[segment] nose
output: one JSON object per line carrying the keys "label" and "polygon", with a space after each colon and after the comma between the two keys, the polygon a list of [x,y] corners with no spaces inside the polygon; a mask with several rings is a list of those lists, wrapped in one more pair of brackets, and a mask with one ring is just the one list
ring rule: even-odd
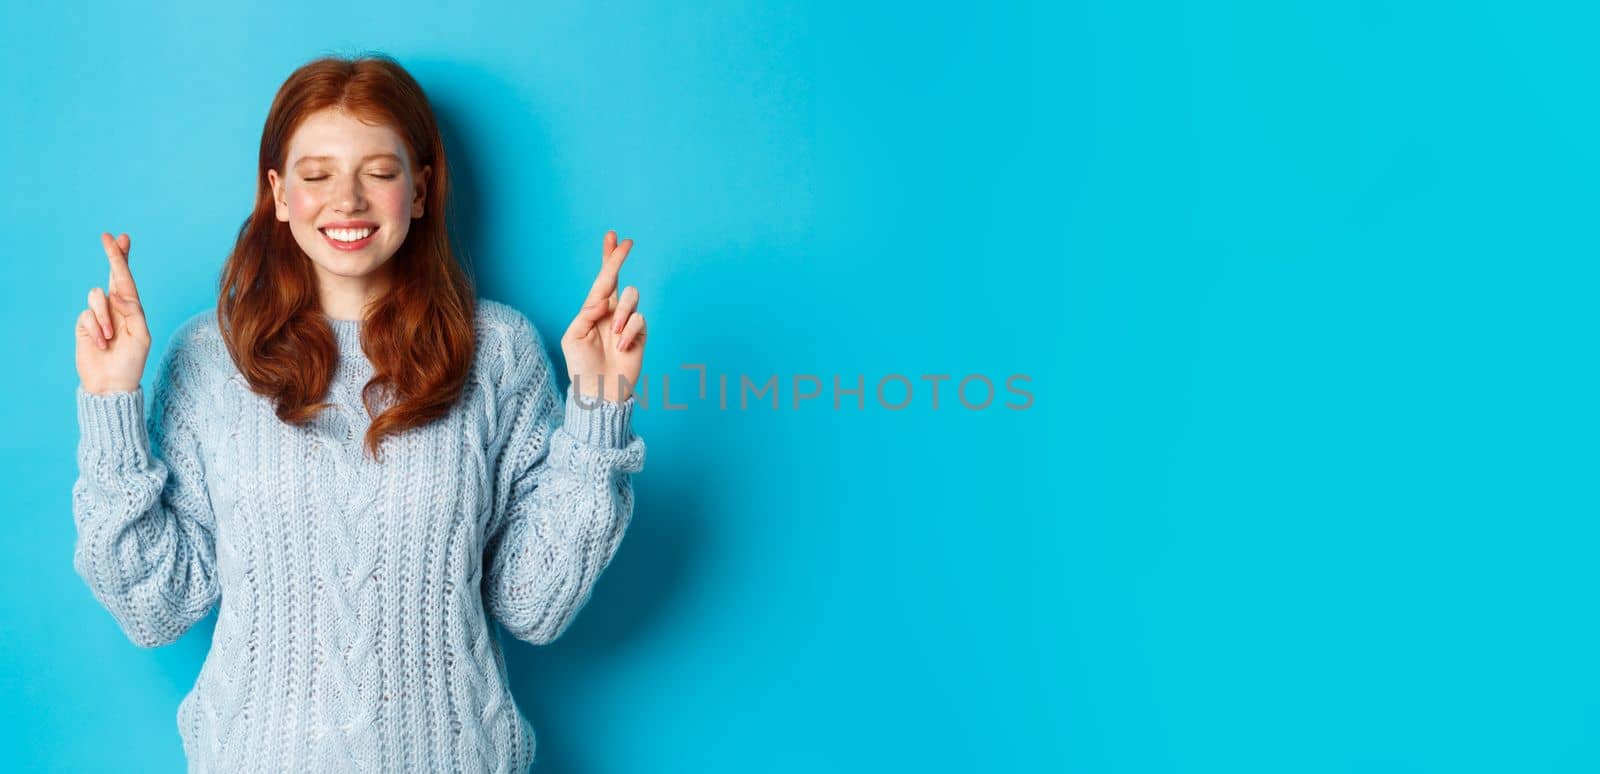
{"label": "nose", "polygon": [[339,183],[334,193],[333,203],[335,211],[344,214],[350,214],[364,209],[365,204],[364,197],[358,175],[349,176],[335,176],[344,182]]}

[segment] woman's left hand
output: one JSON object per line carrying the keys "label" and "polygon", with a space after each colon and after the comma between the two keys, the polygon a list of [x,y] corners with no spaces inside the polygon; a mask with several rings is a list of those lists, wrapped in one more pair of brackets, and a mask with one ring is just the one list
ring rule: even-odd
{"label": "woman's left hand", "polygon": [[578,392],[592,400],[598,394],[606,400],[620,402],[631,396],[641,371],[646,332],[645,319],[637,310],[639,295],[637,288],[629,286],[617,292],[619,271],[634,241],[625,238],[619,245],[616,231],[608,231],[604,238],[601,269],[592,286],[583,307],[563,335],[561,342],[570,378]]}

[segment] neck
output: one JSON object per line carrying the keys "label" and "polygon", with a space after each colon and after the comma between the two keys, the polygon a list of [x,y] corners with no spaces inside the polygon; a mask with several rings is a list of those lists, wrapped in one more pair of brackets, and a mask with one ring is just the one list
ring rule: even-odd
{"label": "neck", "polygon": [[387,291],[389,284],[387,261],[381,268],[367,275],[353,277],[334,275],[317,268],[319,302],[324,314],[331,318],[341,320],[359,320],[365,317],[367,307],[381,297]]}

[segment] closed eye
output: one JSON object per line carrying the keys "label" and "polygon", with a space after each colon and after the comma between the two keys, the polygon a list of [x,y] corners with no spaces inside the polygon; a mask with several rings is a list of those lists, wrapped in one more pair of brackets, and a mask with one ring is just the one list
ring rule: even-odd
{"label": "closed eye", "polygon": [[[374,174],[373,176],[386,180],[396,179],[397,175],[391,174]],[[302,179],[308,182],[319,181],[327,178],[327,176],[319,176],[317,177],[306,177]]]}

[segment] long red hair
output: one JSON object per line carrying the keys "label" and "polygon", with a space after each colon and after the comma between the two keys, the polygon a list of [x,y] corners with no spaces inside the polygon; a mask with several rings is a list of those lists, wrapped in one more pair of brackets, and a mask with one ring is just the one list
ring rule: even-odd
{"label": "long red hair", "polygon": [[275,400],[277,417],[287,423],[302,425],[333,404],[320,402],[330,388],[338,355],[336,338],[322,316],[313,264],[292,236],[289,224],[277,220],[267,169],[283,171],[290,138],[305,117],[327,108],[339,108],[369,123],[382,123],[394,129],[407,143],[413,174],[431,165],[423,216],[413,220],[404,243],[390,260],[393,282],[362,324],[362,346],[375,370],[361,397],[370,416],[381,396],[393,399],[388,408],[373,418],[363,448],[377,460],[384,437],[429,423],[446,413],[465,387],[474,354],[476,293],[473,280],[453,249],[447,218],[451,178],[442,139],[429,102],[417,81],[389,56],[369,53],[355,58],[321,57],[292,72],[274,98],[261,135],[256,201],[223,268],[217,306],[218,323],[231,356],[254,392]]}

